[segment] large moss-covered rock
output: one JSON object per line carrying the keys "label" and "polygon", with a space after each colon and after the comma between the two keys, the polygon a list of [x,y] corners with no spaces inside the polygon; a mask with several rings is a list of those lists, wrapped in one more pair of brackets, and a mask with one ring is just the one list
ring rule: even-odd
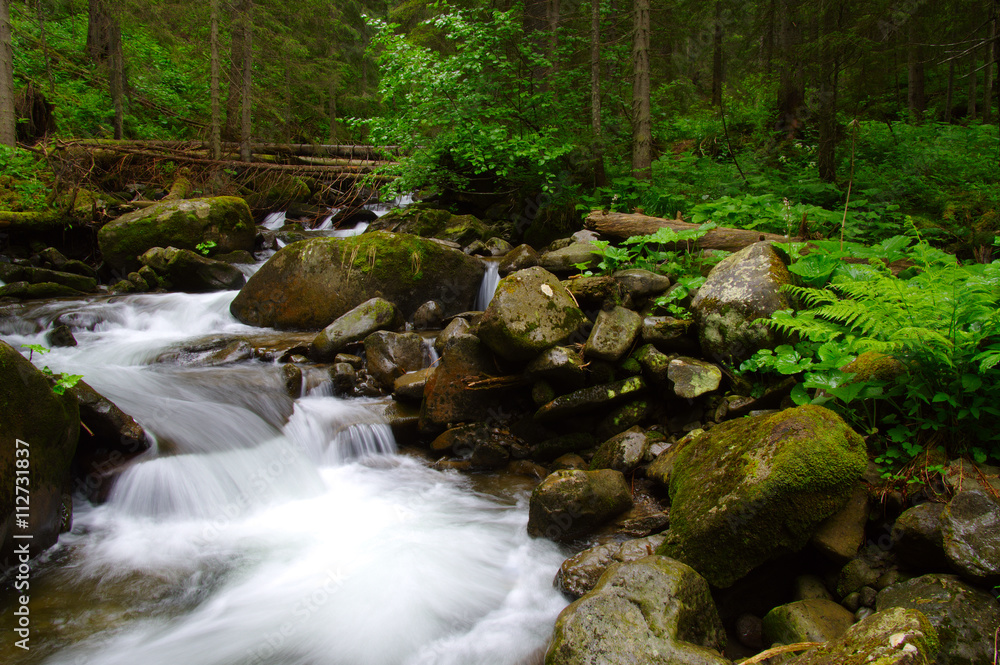
{"label": "large moss-covered rock", "polygon": [[936,631],[925,616],[920,611],[897,608],[873,614],[852,627],[838,639],[826,643],[794,659],[787,661],[787,665],[926,665],[933,662],[939,648]]}
{"label": "large moss-covered rock", "polygon": [[[70,487],[70,471],[80,429],[80,407],[72,395],[57,395],[53,393],[51,380],[6,342],[0,341],[0,539],[5,557],[14,552],[14,546],[29,542],[32,556],[53,545],[66,524],[71,504],[63,499]],[[33,539],[14,541],[14,534],[30,534]],[[30,510],[26,512],[17,511],[15,507],[25,505],[25,497]],[[20,526],[15,518],[25,518],[29,527]],[[26,493],[19,492],[15,487],[23,487]]]}
{"label": "large moss-covered rock", "polygon": [[216,243],[215,251],[221,253],[243,250],[252,251],[256,233],[249,208],[243,199],[235,197],[214,197],[198,199],[162,201],[148,208],[129,213],[106,224],[98,234],[99,245],[105,260],[112,267],[127,270],[136,270],[139,266],[138,257],[151,248],[172,246],[181,249],[195,250],[199,243],[210,241]]}
{"label": "large moss-covered rock", "polygon": [[159,276],[168,280],[175,290],[193,293],[199,293],[223,290],[234,290],[242,287],[246,280],[244,274],[233,265],[220,261],[213,260],[189,250],[172,247],[149,249],[139,257],[140,262],[151,269]]}
{"label": "large moss-covered rock", "polygon": [[936,660],[930,658],[926,662],[941,665],[978,665],[992,663],[994,659],[994,642],[1000,622],[1000,605],[990,594],[965,584],[952,575],[930,574],[888,587],[878,594],[876,607],[879,612],[892,608],[918,610],[930,621],[937,633],[941,645]]}
{"label": "large moss-covered rock", "polygon": [[780,290],[783,285],[791,283],[791,276],[781,259],[768,242],[758,242],[726,258],[714,268],[692,302],[691,308],[694,312],[702,351],[710,359],[738,364],[760,349],[773,347],[776,343],[776,333],[760,319],[766,319],[775,311],[792,307],[789,298]]}
{"label": "large moss-covered rock", "polygon": [[512,360],[530,360],[546,349],[567,340],[586,318],[573,299],[555,276],[540,267],[532,267],[509,275],[499,282],[493,299],[480,320],[478,334],[481,340],[501,357]]}
{"label": "large moss-covered rock", "polygon": [[310,348],[311,355],[320,360],[331,360],[342,350],[351,344],[363,341],[370,334],[379,330],[399,330],[403,328],[404,322],[402,315],[394,304],[382,298],[372,298],[357,306],[338,318],[315,337]]}
{"label": "large moss-covered rock", "polygon": [[549,475],[533,491],[529,504],[528,534],[534,537],[545,537],[555,541],[569,542],[590,533],[602,524],[632,507],[631,494],[622,474],[618,471],[605,469],[596,471],[559,470]]}
{"label": "large moss-covered rock", "polygon": [[367,232],[382,231],[408,234],[451,241],[466,246],[476,240],[486,241],[492,234],[492,229],[473,215],[456,215],[446,210],[430,208],[418,204],[392,210],[370,224]]}
{"label": "large moss-covered rock", "polygon": [[730,421],[716,426],[678,452],[670,474],[671,526],[667,541],[659,552],[691,564],[715,586],[728,587],[758,565],[783,554],[796,551],[806,544],[819,524],[843,506],[868,465],[864,442],[839,416],[824,408],[808,405],[772,414]]}
{"label": "large moss-covered rock", "polygon": [[0,263],[0,281],[9,283],[18,282],[26,282],[30,284],[42,284],[49,283],[56,284],[82,292],[89,293],[97,291],[97,281],[92,277],[35,267],[4,263]]}
{"label": "large moss-covered rock", "polygon": [[725,633],[707,584],[694,570],[680,562],[658,556],[649,556],[634,562],[611,564],[595,588],[563,610],[556,623],[553,637],[545,658],[546,665],[621,665],[637,663],[667,665],[728,665],[729,661],[720,655],[726,644]]}
{"label": "large moss-covered rock", "polygon": [[485,269],[481,261],[433,241],[410,235],[376,232],[350,238],[318,238],[296,242],[281,249],[251,277],[232,303],[231,311],[236,318],[247,324],[285,329],[320,329],[363,302],[377,295],[394,303],[407,318],[428,299],[441,302],[447,316],[472,308]]}

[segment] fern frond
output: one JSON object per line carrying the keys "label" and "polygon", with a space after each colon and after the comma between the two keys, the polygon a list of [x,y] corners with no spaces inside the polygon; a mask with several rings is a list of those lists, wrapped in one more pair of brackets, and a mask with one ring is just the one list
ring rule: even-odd
{"label": "fern frond", "polygon": [[786,292],[809,307],[815,307],[836,302],[838,298],[836,294],[830,290],[787,284],[781,288]]}

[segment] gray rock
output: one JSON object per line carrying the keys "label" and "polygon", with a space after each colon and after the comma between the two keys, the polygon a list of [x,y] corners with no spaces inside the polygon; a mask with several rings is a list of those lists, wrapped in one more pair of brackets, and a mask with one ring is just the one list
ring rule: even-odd
{"label": "gray rock", "polygon": [[72,347],[77,346],[77,341],[68,325],[58,325],[48,332],[45,337],[47,345],[52,348],[59,347]]}
{"label": "gray rock", "polygon": [[795,581],[795,591],[794,596],[795,600],[805,600],[814,599],[833,600],[833,596],[829,592],[824,583],[818,576],[808,574],[797,577]]}
{"label": "gray rock", "polygon": [[716,365],[692,358],[686,357],[679,357],[671,360],[668,365],[668,378],[674,383],[674,392],[678,397],[691,399],[718,389],[722,378],[722,372]]}
{"label": "gray rock", "polygon": [[944,509],[944,504],[929,502],[909,508],[899,516],[893,526],[891,533],[894,552],[902,564],[917,571],[925,572],[949,569],[948,560],[944,552],[941,517]]}
{"label": "gray rock", "polygon": [[546,349],[564,342],[577,330],[585,317],[570,295],[554,275],[541,268],[533,267],[511,274],[499,282],[495,295],[478,325],[478,337],[498,355],[509,360],[530,360]]}
{"label": "gray rock", "polygon": [[637,269],[615,271],[612,277],[624,287],[635,300],[663,293],[670,287],[671,283],[668,277],[647,270]]}
{"label": "gray rock", "polygon": [[439,302],[431,300],[424,303],[417,309],[413,316],[413,330],[425,330],[440,329],[443,319],[444,309]]}
{"label": "gray rock", "polygon": [[670,362],[675,356],[668,355],[661,352],[652,344],[645,344],[636,351],[633,356],[639,364],[643,375],[646,380],[653,384],[663,384],[667,382],[669,378],[669,366]]}
{"label": "gray rock", "polygon": [[688,332],[692,325],[692,321],[665,316],[648,316],[644,318],[641,330],[642,341],[654,344],[663,351],[671,351],[679,341],[687,339]]}
{"label": "gray rock", "polygon": [[586,371],[583,366],[584,362],[580,354],[567,347],[556,346],[546,350],[528,364],[525,370],[529,377],[542,380],[566,390],[575,390],[581,388],[586,380]]}
{"label": "gray rock", "polygon": [[1000,506],[982,490],[961,491],[953,497],[942,513],[942,536],[944,551],[952,566],[962,577],[974,583],[986,586],[992,586],[1000,583]]}
{"label": "gray rock", "polygon": [[839,564],[844,564],[857,553],[864,540],[869,508],[867,487],[859,482],[844,506],[821,524],[812,538],[812,544],[832,561]]}
{"label": "gray rock", "polygon": [[436,370],[428,380],[424,392],[424,399],[421,410],[421,429],[434,430],[447,427],[451,423],[472,422],[484,420],[499,409],[503,409],[504,401],[511,389],[499,388],[468,389],[468,380],[488,378],[497,374],[496,361],[476,335],[458,334],[450,338],[443,350]]}
{"label": "gray rock", "polygon": [[758,242],[726,258],[714,267],[692,303],[702,350],[707,358],[736,364],[748,358],[761,348],[774,348],[778,338],[773,329],[763,323],[774,311],[791,308],[791,303],[781,287],[792,282],[790,273],[768,242]]}
{"label": "gray rock", "polygon": [[449,322],[445,328],[436,337],[433,345],[438,354],[442,353],[449,340],[454,336],[468,334],[470,329],[470,325],[466,319],[458,317]]}
{"label": "gray rock", "polygon": [[545,660],[546,665],[621,665],[638,663],[665,665],[729,665],[729,661],[720,655],[726,644],[725,632],[705,581],[690,567],[665,557],[651,556],[634,562],[611,564],[595,588],[565,609],[559,616]]}
{"label": "gray rock", "polygon": [[918,610],[925,615],[936,630],[940,646],[936,660],[929,659],[925,662],[941,665],[982,665],[993,662],[995,633],[1000,624],[1000,604],[989,594],[969,586],[958,580],[956,576],[931,574],[916,578],[888,588],[878,594],[876,608],[880,613],[891,608]]}
{"label": "gray rock", "polygon": [[368,336],[364,343],[368,372],[383,390],[391,390],[396,379],[406,373],[420,369],[423,365],[423,342],[419,335],[412,333],[398,333],[386,331],[378,331]]}
{"label": "gray rock", "polygon": [[642,320],[639,315],[632,311],[623,307],[616,307],[612,310],[603,310],[599,313],[584,350],[585,356],[615,362],[623,358],[630,349],[638,334],[641,326]]}
{"label": "gray rock", "polygon": [[561,542],[569,542],[593,532],[596,528],[632,507],[632,499],[623,475],[619,472],[605,469],[598,471],[556,471],[544,479],[532,493],[529,504],[528,534],[534,537],[542,537]]}
{"label": "gray rock", "polygon": [[143,265],[148,266],[158,275],[168,280],[176,290],[194,293],[239,289],[245,284],[245,276],[239,269],[229,264],[207,258],[190,250],[171,247],[155,247],[142,254],[139,258]]}
{"label": "gray rock", "polygon": [[25,266],[7,263],[0,263],[0,280],[8,283],[25,282],[33,285],[50,284],[55,284],[84,293],[92,293],[97,291],[97,284],[94,278],[71,273],[29,266]]}
{"label": "gray rock", "polygon": [[585,264],[586,268],[595,269],[602,258],[593,252],[598,248],[590,242],[573,243],[563,248],[541,254],[539,261],[540,266],[550,272],[565,274],[578,272],[577,264]]}
{"label": "gray rock", "polygon": [[500,276],[506,276],[514,272],[539,265],[539,257],[533,248],[526,244],[522,244],[508,252],[499,263],[498,270]]}
{"label": "gray rock", "polygon": [[933,662],[938,649],[936,632],[926,617],[918,611],[898,608],[873,614],[853,626],[838,639],[830,641],[787,662],[786,665],[925,665]]}
{"label": "gray rock", "polygon": [[422,401],[425,387],[427,382],[436,370],[436,367],[428,367],[415,371],[409,372],[395,379],[393,387],[393,397],[398,400],[413,402],[418,404]]}
{"label": "gray rock", "polygon": [[595,470],[605,468],[614,469],[626,474],[632,471],[641,464],[649,447],[649,440],[644,430],[639,427],[635,427],[616,435],[604,442],[595,454],[591,462],[590,469]]}
{"label": "gray rock", "polygon": [[328,325],[312,340],[310,354],[314,359],[322,361],[329,360],[351,344],[362,342],[371,334],[380,330],[397,331],[403,329],[404,323],[403,316],[393,303],[381,298],[372,298],[347,312]]}
{"label": "gray rock", "polygon": [[509,242],[501,238],[495,237],[491,237],[485,242],[485,247],[490,256],[497,257],[504,256],[511,252],[514,248]]}
{"label": "gray rock", "polygon": [[554,585],[570,598],[577,599],[593,589],[609,565],[616,562],[623,563],[635,561],[652,555],[664,539],[660,534],[641,538],[628,540],[623,543],[608,543],[595,546],[584,550],[564,561],[556,575]]}
{"label": "gray rock", "polygon": [[340,362],[333,365],[331,378],[336,395],[352,395],[357,385],[357,372],[353,366],[348,363]]}
{"label": "gray rock", "polygon": [[854,614],[837,603],[827,599],[808,599],[794,602],[774,608],[763,617],[763,632],[766,643],[793,644],[803,642],[826,642],[840,637],[854,624]]}

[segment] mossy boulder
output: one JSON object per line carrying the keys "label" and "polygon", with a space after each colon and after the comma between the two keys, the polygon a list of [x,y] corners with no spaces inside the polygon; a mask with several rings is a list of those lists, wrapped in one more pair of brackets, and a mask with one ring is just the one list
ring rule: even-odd
{"label": "mossy boulder", "polygon": [[411,235],[375,231],[350,238],[318,238],[297,242],[280,249],[251,277],[232,303],[231,311],[237,319],[250,325],[289,329],[321,329],[359,304],[377,296],[393,302],[407,318],[427,300],[433,299],[442,304],[446,315],[456,314],[472,308],[485,269],[481,261],[433,241]]}
{"label": "mossy boulder", "polygon": [[587,387],[559,397],[538,409],[534,418],[540,422],[549,423],[584,414],[593,413],[595,409],[605,409],[633,399],[645,390],[645,382],[638,375],[616,382]]}
{"label": "mossy boulder", "polygon": [[1000,625],[1000,603],[988,593],[965,584],[952,575],[930,574],[888,587],[878,594],[876,608],[880,613],[893,608],[897,610],[919,610],[933,626],[941,646],[936,659],[932,657],[925,662],[940,665],[979,665],[993,662],[995,633]]}
{"label": "mossy boulder", "polygon": [[920,611],[898,608],[874,614],[853,626],[838,639],[830,641],[795,658],[785,662],[789,665],[926,665],[933,662],[939,648],[936,631],[925,616]]}
{"label": "mossy boulder", "polygon": [[570,542],[591,533],[602,524],[631,508],[633,504],[629,488],[621,472],[608,469],[593,471],[559,470],[547,476],[533,491],[529,503],[528,533],[533,537],[542,537],[561,542]]}
{"label": "mossy boulder", "polygon": [[[233,290],[241,288],[246,282],[245,276],[239,269],[228,263],[211,259],[189,250],[172,247],[157,247],[149,250],[138,257],[144,266],[149,268],[160,278],[167,280],[175,290],[192,293],[200,293],[224,290]],[[132,280],[130,275],[130,281],[139,286],[136,280]]]}
{"label": "mossy boulder", "polygon": [[446,210],[430,208],[418,204],[392,210],[371,223],[367,232],[380,231],[409,234],[429,238],[434,238],[451,241],[464,246],[477,240],[485,241],[493,235],[493,230],[473,215],[456,215]]}
{"label": "mossy boulder", "polygon": [[689,566],[666,557],[649,556],[633,562],[611,564],[592,590],[563,610],[556,622],[555,630],[545,658],[545,665],[621,665],[638,663],[665,665],[729,665],[730,661],[720,655],[726,644],[726,635],[706,582]]}
{"label": "mossy boulder", "polygon": [[642,319],[638,314],[626,308],[618,306],[610,310],[601,310],[597,316],[594,326],[586,342],[584,351],[586,356],[609,361],[617,361],[623,358],[631,348],[640,331]]}
{"label": "mossy boulder", "polygon": [[966,490],[958,493],[949,501],[942,514],[942,534],[943,546],[952,568],[964,578],[976,584],[988,586],[1000,585],[1000,505],[982,490]]}
{"label": "mossy boulder", "polygon": [[695,317],[701,349],[707,358],[736,364],[748,358],[761,348],[773,348],[777,343],[777,334],[762,321],[778,310],[789,309],[792,303],[780,287],[792,283],[791,276],[782,260],[768,242],[757,242],[726,258],[714,267],[691,304]]}
{"label": "mossy boulder", "polygon": [[790,644],[805,642],[825,642],[841,637],[854,623],[854,614],[839,604],[827,599],[807,599],[779,606],[769,611],[763,618],[763,633],[767,643]]}
{"label": "mossy boulder", "polygon": [[79,292],[92,293],[97,291],[97,281],[92,277],[55,270],[14,264],[0,263],[0,280],[7,283],[24,282],[31,284],[40,284],[51,283],[67,287]]}
{"label": "mossy boulder", "polygon": [[151,248],[172,246],[180,249],[195,250],[198,244],[210,241],[216,243],[214,250],[220,254],[240,250],[252,251],[256,232],[248,205],[243,199],[236,197],[214,197],[188,200],[166,200],[144,209],[129,213],[106,224],[97,235],[103,258],[111,267],[128,271],[137,270],[140,264],[138,257]]}
{"label": "mossy boulder", "polygon": [[868,465],[864,442],[838,415],[822,407],[807,405],[772,414],[729,421],[709,430],[679,451],[670,473],[671,525],[667,541],[659,552],[693,565],[713,586],[728,587],[763,562],[803,548],[822,521],[844,506]]}
{"label": "mossy boulder", "polygon": [[539,260],[539,265],[547,270],[557,273],[564,274],[577,273],[581,270],[578,265],[582,264],[591,269],[596,269],[601,260],[599,247],[591,242],[574,242],[564,247],[543,253]]}
{"label": "mossy boulder", "polygon": [[650,536],[628,540],[622,543],[614,542],[600,544],[582,551],[564,561],[556,575],[553,584],[564,594],[575,600],[581,597],[595,587],[603,574],[612,563],[625,563],[635,561],[650,556],[663,541],[663,536],[657,534]]}
{"label": "mossy boulder", "polygon": [[577,330],[586,318],[572,297],[555,276],[540,267],[532,267],[512,274],[500,280],[493,298],[480,320],[477,333],[482,341],[498,355],[509,360],[531,360],[549,347],[555,346],[569,339]]}
{"label": "mossy boulder", "polygon": [[684,357],[678,357],[669,361],[667,375],[672,384],[674,392],[679,398],[692,399],[715,390],[719,387],[722,377],[722,370],[715,365],[694,358]]}
{"label": "mossy boulder", "polygon": [[351,344],[361,342],[369,335],[379,330],[399,331],[405,326],[402,315],[394,304],[382,298],[372,298],[360,304],[335,320],[315,337],[310,348],[310,355],[319,360],[331,360],[341,351]]}
{"label": "mossy boulder", "polygon": [[[68,527],[71,504],[68,500],[71,465],[78,441],[80,425],[80,406],[71,394],[57,395],[52,391],[52,381],[9,344],[0,340],[0,484],[0,543],[7,554],[13,553],[15,544],[29,541],[14,541],[14,534],[31,534],[30,551],[33,556],[54,544],[60,532]],[[26,529],[17,527],[15,516],[25,518],[30,526]],[[28,497],[29,512],[16,511],[16,506],[24,506],[23,497]],[[30,494],[16,493],[15,486],[24,487]],[[29,475],[17,474],[18,470],[29,470]],[[17,481],[26,477],[30,481]]]}
{"label": "mossy boulder", "polygon": [[614,436],[602,443],[591,462],[590,469],[595,470],[605,468],[613,469],[626,473],[633,471],[643,460],[649,448],[650,442],[646,433],[641,427],[633,427]]}

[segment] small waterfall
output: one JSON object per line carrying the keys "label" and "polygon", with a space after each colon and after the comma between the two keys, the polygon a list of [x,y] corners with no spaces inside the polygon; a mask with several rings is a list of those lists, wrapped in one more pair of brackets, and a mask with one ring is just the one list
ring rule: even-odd
{"label": "small waterfall", "polygon": [[499,268],[499,259],[493,258],[483,258],[486,268],[476,300],[475,309],[481,311],[486,309],[492,300],[500,279],[498,270]]}
{"label": "small waterfall", "polygon": [[330,215],[327,215],[320,224],[316,226],[313,230],[320,231],[325,231],[333,229],[332,221],[336,210],[332,210]]}
{"label": "small waterfall", "polygon": [[274,231],[278,230],[285,224],[286,218],[286,211],[281,211],[268,214],[260,225],[267,229]]}
{"label": "small waterfall", "polygon": [[362,234],[368,228],[369,224],[368,222],[357,222],[354,227],[347,229],[340,229],[333,231],[332,236],[335,237],[353,237]]}

